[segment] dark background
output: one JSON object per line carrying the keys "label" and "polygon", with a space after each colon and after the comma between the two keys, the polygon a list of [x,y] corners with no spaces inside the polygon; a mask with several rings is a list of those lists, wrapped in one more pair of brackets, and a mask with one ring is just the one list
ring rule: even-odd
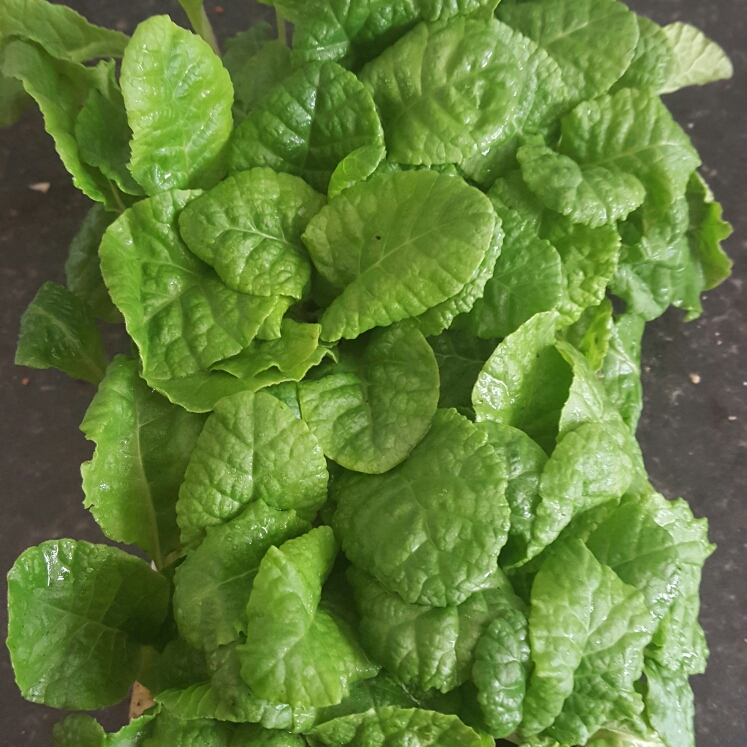
{"label": "dark background", "polygon": [[[747,746],[747,393],[747,49],[747,3],[743,0],[635,0],[630,6],[663,24],[679,20],[694,24],[722,45],[734,62],[735,77],[730,81],[687,89],[664,98],[702,156],[704,174],[736,230],[725,246],[735,262],[733,277],[705,296],[702,319],[684,325],[681,312],[672,310],[647,326],[643,348],[645,407],[638,434],[653,484],[670,499],[681,496],[690,501],[696,516],[707,516],[717,551],[706,564],[703,581],[701,619],[712,651],[707,674],[691,679],[696,697],[697,747],[743,747]],[[43,128],[41,116],[33,109],[11,128],[0,130],[0,398],[0,507],[0,567],[5,600],[5,573],[23,549],[47,539],[65,537],[101,542],[102,534],[82,505],[79,466],[93,451],[77,428],[95,389],[55,371],[38,371],[14,367],[13,359],[20,316],[44,281],[64,282],[63,266],[69,243],[91,203],[74,188]],[[51,727],[63,714],[22,700],[15,684],[5,647],[0,650],[0,743],[8,747],[52,747]],[[178,23],[187,21],[176,2],[165,0],[71,0],[67,3],[94,22],[131,33],[138,21],[156,13],[170,13]],[[253,2],[225,1],[223,13],[210,1],[206,6],[221,40],[260,18],[272,19],[273,10]],[[126,707],[118,706],[103,714],[104,724],[113,729],[126,719]],[[113,352],[124,347],[116,326],[104,325],[107,342]],[[52,184],[46,195],[28,188],[41,181]],[[0,624],[4,634],[7,623],[3,601]]]}

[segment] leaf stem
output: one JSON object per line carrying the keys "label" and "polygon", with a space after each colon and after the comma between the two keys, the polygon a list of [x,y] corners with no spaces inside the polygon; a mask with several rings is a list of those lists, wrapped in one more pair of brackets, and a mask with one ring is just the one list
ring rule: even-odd
{"label": "leaf stem", "polygon": [[220,49],[211,24],[208,17],[203,4],[188,0],[179,0],[187,16],[194,31],[208,43],[217,56],[221,56]]}
{"label": "leaf stem", "polygon": [[286,20],[282,13],[276,5],[276,21],[278,37],[278,41],[284,46],[287,46]]}

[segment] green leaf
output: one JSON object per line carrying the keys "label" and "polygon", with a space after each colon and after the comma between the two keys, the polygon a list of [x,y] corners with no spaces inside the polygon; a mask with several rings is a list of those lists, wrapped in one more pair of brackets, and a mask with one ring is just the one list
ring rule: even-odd
{"label": "green leaf", "polygon": [[539,489],[542,472],[547,462],[547,456],[541,447],[527,435],[516,428],[487,420],[479,422],[479,427],[487,434],[489,443],[506,465],[508,482],[506,490],[506,499],[510,507],[511,515],[508,538],[500,556],[500,566],[507,570],[520,565],[528,559],[527,548],[531,540],[532,528],[540,498]]}
{"label": "green leaf", "polygon": [[470,678],[477,643],[493,619],[513,601],[499,588],[490,588],[474,593],[458,606],[435,607],[407,603],[395,594],[390,593],[369,574],[353,566],[347,573],[355,594],[356,605],[360,613],[359,638],[366,652],[401,683],[424,691],[433,688],[447,693]]}
{"label": "green leaf", "polygon": [[645,324],[642,318],[634,314],[627,313],[614,318],[609,343],[609,349],[603,361],[599,375],[610,400],[619,412],[628,428],[634,433],[642,410],[642,389],[640,377],[641,371],[641,341]]}
{"label": "green leaf", "polygon": [[54,725],[54,741],[55,747],[139,747],[152,730],[152,724],[155,714],[144,715],[132,720],[116,732],[106,734],[100,724],[93,718],[84,714],[73,714]]}
{"label": "green leaf", "polygon": [[375,326],[386,326],[399,320],[418,315],[456,295],[473,279],[493,241],[496,217],[488,199],[462,180],[427,170],[377,175],[367,182],[355,185],[334,198],[310,223],[303,237],[317,270],[340,294],[325,312],[322,321],[324,339],[353,338]]}
{"label": "green leaf", "polygon": [[623,89],[611,96],[601,96],[593,101],[584,102],[562,119],[559,149],[562,154],[569,156],[583,167],[589,168],[601,166],[614,172],[631,174],[639,180],[646,189],[648,201],[662,209],[684,193],[690,176],[700,161],[689,139],[657,96],[645,90]]}
{"label": "green leaf", "polygon": [[237,129],[231,145],[231,170],[236,171],[262,166],[300,176],[319,192],[326,192],[330,178],[336,167],[348,154],[362,147],[382,145],[383,139],[381,127],[372,99],[359,80],[351,73],[332,62],[307,64],[279,83],[264,96]]}
{"label": "green leaf", "polygon": [[[177,222],[179,211],[200,193],[174,190],[139,202],[129,209],[107,230],[100,248],[102,273],[115,303],[123,313],[128,331],[140,350],[144,377],[153,387],[164,388],[162,384],[206,371],[213,363],[235,355],[252,342],[265,322],[282,300],[277,297],[261,297],[235,293],[221,283],[214,271],[191,253],[179,237]],[[174,402],[183,399],[167,388],[165,392]]]}
{"label": "green leaf", "polygon": [[347,695],[350,685],[357,680],[375,676],[378,668],[370,663],[354,641],[349,638],[332,615],[319,607],[322,585],[331,570],[338,547],[330,527],[321,526],[301,537],[287,541],[279,548],[271,547],[262,561],[252,589],[247,608],[247,642],[238,648],[242,663],[242,676],[258,696],[302,706],[324,706],[337,704]]}
{"label": "green leaf", "polygon": [[587,744],[587,747],[666,747],[657,734],[650,730],[636,730],[631,731],[626,728],[627,724],[620,725],[614,724],[607,724],[595,734]]}
{"label": "green leaf", "polygon": [[336,719],[315,727],[309,735],[321,745],[329,747],[393,747],[410,742],[421,747],[485,747],[480,737],[476,732],[462,723],[457,717],[417,708],[408,709],[386,706]]}
{"label": "green leaf", "polygon": [[529,627],[532,660],[534,664],[524,703],[524,719],[521,730],[526,736],[542,732],[564,744],[583,744],[609,719],[619,696],[633,697],[633,683],[639,678],[643,665],[643,649],[650,639],[655,625],[640,593],[622,582],[612,570],[600,564],[580,540],[572,540],[557,547],[540,568],[532,588]]}
{"label": "green leaf", "polygon": [[[0,72],[0,127],[5,127],[14,124],[34,101],[26,92],[22,82],[12,77],[7,77]],[[0,60],[2,53],[2,48],[0,48]]]}
{"label": "green leaf", "polygon": [[35,44],[14,40],[6,46],[2,60],[2,72],[4,76],[22,81],[25,90],[37,103],[44,117],[45,129],[52,137],[61,160],[73,178],[73,183],[93,200],[104,203],[108,209],[117,210],[122,208],[121,199],[117,191],[106,179],[99,170],[84,163],[74,133],[76,117],[86,101],[90,91],[102,71],[98,68],[86,67],[79,63],[53,57]]}
{"label": "green leaf", "polygon": [[639,37],[634,56],[627,70],[617,83],[615,89],[624,87],[637,88],[649,88],[654,91],[661,91],[673,73],[675,64],[674,52],[666,32],[657,24],[644,16],[637,16],[636,20],[639,28]]}
{"label": "green leaf", "polygon": [[106,178],[114,182],[122,192],[142,197],[143,192],[128,170],[131,154],[130,143],[132,132],[128,123],[123,97],[115,76],[116,72],[114,62],[100,64],[98,79],[90,91],[83,107],[75,119],[74,133],[83,161],[90,165],[98,168]]}
{"label": "green leaf", "polygon": [[222,281],[232,290],[262,296],[284,295],[301,299],[309,285],[311,272],[309,260],[301,238],[310,220],[325,204],[324,197],[318,194],[300,178],[265,168],[258,168],[235,174],[187,205],[179,217],[180,235],[192,252],[215,269]]}
{"label": "green leaf", "polygon": [[234,117],[237,124],[244,120],[265,95],[292,73],[289,48],[277,40],[272,39],[274,33],[270,25],[260,21],[247,31],[238,34],[226,42],[226,51],[223,57],[223,64],[230,74],[235,92]]}
{"label": "green leaf", "polygon": [[639,35],[636,17],[626,6],[615,0],[540,0],[530,3],[502,3],[495,13],[500,20],[532,39],[552,57],[560,67],[572,102],[593,98],[607,91],[625,72],[634,56]]}
{"label": "green leaf", "polygon": [[562,330],[559,334],[560,339],[567,341],[582,353],[587,359],[593,371],[598,372],[601,368],[608,352],[614,324],[612,303],[606,297],[599,306],[586,308],[578,320],[572,325]]}
{"label": "green leaf", "polygon": [[322,451],[316,439],[304,422],[295,417],[288,407],[272,396],[262,392],[244,392],[220,401],[206,423],[188,465],[177,505],[177,516],[184,544],[198,544],[204,535],[205,528],[222,524],[236,516],[253,500],[261,499],[270,507],[282,510],[294,510],[311,519],[325,499],[328,475]]}
{"label": "green leaf", "polygon": [[647,659],[644,669],[646,684],[645,700],[647,718],[662,739],[666,747],[695,747],[694,720],[694,700],[687,673],[675,672],[666,669]]}
{"label": "green leaf", "polygon": [[162,712],[155,718],[151,735],[142,743],[142,747],[198,747],[230,747],[234,733],[234,726],[209,719],[181,720],[176,718],[167,712]]}
{"label": "green leaf", "polygon": [[517,155],[525,182],[539,197],[546,207],[570,218],[573,223],[581,223],[595,228],[622,220],[642,203],[645,195],[644,187],[636,177],[628,173],[611,171],[601,166],[582,168],[573,159],[558,153],[546,146],[542,140],[532,139],[518,149]]}
{"label": "green leaf", "polygon": [[509,736],[522,722],[523,703],[530,666],[530,652],[528,641],[527,621],[522,611],[505,606],[478,641],[475,651],[475,660],[472,671],[472,676],[478,691],[478,700],[491,735],[497,738]]}
{"label": "green leaf", "polygon": [[548,242],[539,237],[529,221],[523,219],[516,211],[508,209],[495,196],[492,200],[503,223],[506,235],[501,253],[494,267],[493,275],[486,283],[483,297],[477,300],[467,317],[467,326],[476,335],[483,338],[506,337],[537,313],[548,311],[559,306],[564,288],[562,264],[556,249]]}
{"label": "green leaf", "polygon": [[561,411],[567,398],[572,378],[571,369],[555,348],[555,331],[558,315],[554,312],[544,312],[536,315],[510,335],[497,347],[478,377],[472,395],[477,421],[487,420],[512,426],[527,433],[550,454],[555,445]]}
{"label": "green leaf", "polygon": [[663,31],[674,52],[674,63],[672,72],[660,90],[660,93],[668,93],[690,85],[703,85],[709,82],[731,78],[733,74],[733,66],[722,48],[696,28],[688,24],[677,22],[664,27]]}
{"label": "green leaf", "polygon": [[9,613],[8,646],[18,685],[26,699],[53,707],[74,710],[90,710],[114,704],[124,698],[139,672],[142,644],[154,641],[166,616],[168,597],[168,586],[165,578],[151,570],[145,562],[112,547],[64,539],[49,541],[28,549],[18,558],[8,575]]}
{"label": "green leaf", "polygon": [[85,496],[84,506],[89,508],[106,536],[118,542],[137,545],[151,557],[158,568],[163,567],[166,557],[180,548],[175,505],[189,459],[205,421],[204,416],[193,414],[170,402],[149,387],[138,375],[138,362],[120,355],[111,363],[80,427],[86,437],[97,444],[93,459],[81,466]]}
{"label": "green leaf", "polygon": [[348,559],[378,579],[388,591],[396,592],[407,602],[440,606],[461,604],[470,594],[486,587],[500,550],[505,543],[509,520],[509,509],[504,496],[506,484],[505,466],[488,443],[486,434],[454,410],[442,410],[437,412],[430,430],[404,463],[382,475],[343,474],[333,485],[338,508],[333,518],[333,525]]}
{"label": "green leaf", "polygon": [[121,313],[114,305],[102,278],[98,250],[105,231],[117,216],[106,211],[102,205],[94,205],[87,214],[78,232],[71,243],[65,267],[67,289],[87,304],[95,316],[105,321],[114,323],[122,321]]}
{"label": "green leaf", "polygon": [[40,289],[22,316],[15,360],[16,364],[39,369],[58,368],[73,377],[96,384],[102,380],[107,363],[102,337],[88,305],[62,286],[47,281]]}
{"label": "green leaf", "polygon": [[340,348],[340,363],[329,363],[310,380],[299,382],[298,393],[303,418],[319,441],[326,456],[348,469],[374,474],[386,472],[404,460],[427,432],[437,408],[439,393],[438,367],[433,352],[421,333],[412,325],[403,324],[374,331],[368,338],[348,343]]}
{"label": "green leaf", "polygon": [[312,527],[292,511],[280,511],[270,508],[259,498],[228,523],[208,529],[206,537],[197,549],[189,553],[175,574],[174,615],[181,634],[194,648],[210,650],[236,641],[246,628],[246,607],[254,578],[264,555],[269,548],[308,531]]}
{"label": "green leaf", "polygon": [[331,198],[360,181],[364,181],[374,173],[385,155],[385,149],[383,145],[377,144],[362,147],[350,153],[340,161],[331,176],[328,188],[328,196]]}
{"label": "green leaf", "polygon": [[532,102],[521,99],[526,73],[522,64],[524,53],[520,36],[495,20],[485,22],[458,17],[446,23],[421,24],[364,68],[360,77],[372,93],[382,120],[388,153],[397,162],[411,164],[437,164],[456,163],[482,152],[513,135],[513,121],[521,118]]}
{"label": "green leaf", "polygon": [[220,55],[220,49],[211,24],[204,6],[204,0],[179,0],[179,4],[181,5],[185,12],[194,32],[204,39],[216,55]]}
{"label": "green leaf", "polygon": [[121,85],[129,123],[133,133],[131,169],[132,174],[148,195],[152,195],[174,188],[210,187],[218,181],[224,170],[224,159],[233,126],[232,114],[233,90],[229,75],[207,43],[190,32],[178,27],[166,16],[155,16],[141,23],[137,28],[126,50],[122,64]]}
{"label": "green leaf", "polygon": [[302,736],[268,729],[256,724],[246,724],[238,727],[229,747],[307,747],[307,742]]}
{"label": "green leaf", "polygon": [[44,48],[48,54],[58,59],[76,62],[84,62],[99,57],[121,57],[129,40],[127,36],[117,31],[93,25],[71,8],[63,5],[50,3],[45,0],[1,0],[0,5],[0,37],[21,39],[35,42]]}
{"label": "green leaf", "polygon": [[[138,676],[138,681],[150,691],[152,695],[157,696],[165,690],[176,688],[186,688],[196,682],[203,682],[209,679],[209,666],[204,653],[191,646],[182,638],[177,635],[172,625],[172,634],[176,636],[169,641],[159,654],[154,648],[147,652],[144,663]],[[168,569],[173,577],[173,566]]]}

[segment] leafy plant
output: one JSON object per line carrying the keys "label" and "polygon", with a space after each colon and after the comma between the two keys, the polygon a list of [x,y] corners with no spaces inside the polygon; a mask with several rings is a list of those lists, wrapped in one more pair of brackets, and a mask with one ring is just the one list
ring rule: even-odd
{"label": "leafy plant", "polygon": [[[698,316],[701,292],[726,278],[731,264],[719,245],[731,230],[697,169],[700,159],[659,94],[731,76],[731,65],[719,47],[685,23],[661,28],[615,0],[423,1],[276,0],[279,38],[262,22],[228,40],[223,58],[201,3],[182,0],[196,35],[160,15],[142,22],[131,37],[92,25],[71,10],[42,0],[0,0],[0,123],[10,123],[35,100],[66,168],[94,205],[69,251],[66,288],[46,283],[22,317],[17,363],[59,369],[99,386],[81,428],[97,449],[82,469],[85,502],[108,539],[137,545],[151,564],[115,548],[64,539],[24,551],[9,574],[9,646],[18,684],[27,699],[59,708],[89,710],[118,702],[136,680],[150,689],[157,705],[113,735],[88,716],[71,715],[55,728],[56,745],[334,747],[412,744],[475,747],[503,738],[535,747],[651,745],[693,747],[691,675],[704,669],[708,649],[698,620],[700,569],[714,547],[684,501],[667,501],[650,487],[634,432],[641,409],[640,344],[644,323],[674,304]],[[96,319],[126,325],[133,353],[108,362]],[[285,45],[285,18],[294,24],[292,48]]]}

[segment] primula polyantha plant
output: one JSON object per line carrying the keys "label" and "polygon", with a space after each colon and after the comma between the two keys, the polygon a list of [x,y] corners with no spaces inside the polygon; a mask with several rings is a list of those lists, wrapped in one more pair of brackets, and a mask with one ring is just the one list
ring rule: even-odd
{"label": "primula polyantha plant", "polygon": [[[8,124],[34,99],[73,182],[95,203],[70,248],[66,287],[45,283],[23,316],[16,362],[38,368],[56,367],[99,386],[81,427],[96,451],[82,467],[85,502],[108,539],[138,546],[151,563],[112,547],[68,539],[45,542],[24,552],[9,573],[9,646],[19,688],[32,701],[68,710],[92,710],[123,700],[136,680],[152,693],[156,706],[109,736],[89,715],[71,715],[56,727],[57,746],[345,746],[481,747],[500,737],[535,747],[693,747],[693,697],[687,677],[704,670],[708,648],[698,622],[700,569],[714,547],[684,501],[667,501],[649,485],[634,433],[641,410],[640,345],[644,324],[674,304],[697,317],[702,293],[728,276],[730,262],[719,246],[730,230],[698,170],[698,155],[659,97],[684,86],[729,77],[732,68],[721,49],[688,24],[657,25],[613,0],[417,0],[276,0],[280,39],[262,22],[228,40],[222,58],[201,4],[183,0],[197,35],[158,15],[139,24],[132,37],[91,25],[70,9],[40,0],[0,0],[1,112]],[[133,353],[108,361],[96,319],[126,325]],[[285,45],[285,18],[294,24],[291,47]]]}

